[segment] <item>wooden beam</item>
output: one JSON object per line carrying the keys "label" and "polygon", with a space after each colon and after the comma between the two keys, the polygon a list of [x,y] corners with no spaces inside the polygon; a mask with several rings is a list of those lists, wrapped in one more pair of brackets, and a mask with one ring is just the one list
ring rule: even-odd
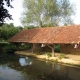
{"label": "wooden beam", "polygon": [[53,44],[53,46],[47,45],[50,49],[51,47],[52,53],[52,57],[55,57],[54,46]]}
{"label": "wooden beam", "polygon": [[34,44],[32,44],[32,54],[34,51]]}

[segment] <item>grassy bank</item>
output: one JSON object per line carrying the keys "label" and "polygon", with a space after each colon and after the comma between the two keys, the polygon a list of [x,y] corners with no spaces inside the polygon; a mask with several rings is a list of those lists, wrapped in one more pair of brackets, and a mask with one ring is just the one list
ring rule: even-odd
{"label": "grassy bank", "polygon": [[26,50],[30,48],[30,45],[29,44],[21,45],[20,43],[18,44],[13,43],[9,43],[5,41],[0,41],[0,51],[4,53],[6,52],[7,53],[13,53],[18,50]]}
{"label": "grassy bank", "polygon": [[6,42],[0,42],[0,51],[4,53],[7,52],[8,53],[9,52],[13,52],[17,50],[16,46],[13,44]]}

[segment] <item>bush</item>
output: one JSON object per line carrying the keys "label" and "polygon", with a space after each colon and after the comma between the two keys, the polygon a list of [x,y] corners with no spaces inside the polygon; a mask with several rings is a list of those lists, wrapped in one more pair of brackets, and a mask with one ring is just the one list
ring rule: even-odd
{"label": "bush", "polygon": [[60,53],[61,54],[57,57],[60,59],[65,58],[65,55]]}
{"label": "bush", "polygon": [[31,49],[31,45],[29,44],[21,43],[23,44],[19,43],[18,44],[18,50],[27,50]]}
{"label": "bush", "polygon": [[0,51],[2,52],[9,53],[13,53],[18,50],[27,50],[31,48],[31,45],[29,44],[20,45],[22,44],[20,42],[18,46],[15,45],[18,45],[13,43],[3,42],[1,40],[0,45]]}
{"label": "bush", "polygon": [[48,58],[51,56],[50,52],[47,52],[46,55]]}
{"label": "bush", "polygon": [[13,53],[17,50],[16,45],[12,44],[7,44],[9,45],[4,46],[3,50],[5,51],[3,52],[12,53]]}
{"label": "bush", "polygon": [[56,52],[60,52],[60,45],[55,45],[54,51]]}

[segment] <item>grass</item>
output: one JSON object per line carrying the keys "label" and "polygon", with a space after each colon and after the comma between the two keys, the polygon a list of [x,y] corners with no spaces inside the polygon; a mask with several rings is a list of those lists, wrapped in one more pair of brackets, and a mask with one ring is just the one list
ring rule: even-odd
{"label": "grass", "polygon": [[65,58],[67,57],[65,55],[60,53],[61,54],[57,57],[60,59]]}
{"label": "grass", "polygon": [[0,41],[0,43],[8,43],[10,42],[4,41]]}
{"label": "grass", "polygon": [[5,41],[3,41],[5,42],[1,41],[0,42],[0,46],[8,45],[10,43]]}
{"label": "grass", "polygon": [[50,52],[47,52],[46,55],[48,58],[52,56],[51,55]]}

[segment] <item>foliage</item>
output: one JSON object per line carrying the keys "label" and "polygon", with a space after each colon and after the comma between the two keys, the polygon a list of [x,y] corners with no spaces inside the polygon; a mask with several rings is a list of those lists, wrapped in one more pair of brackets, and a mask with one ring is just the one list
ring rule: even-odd
{"label": "foliage", "polygon": [[12,20],[12,17],[9,13],[8,9],[5,8],[5,6],[12,8],[13,8],[11,4],[11,1],[13,0],[0,0],[0,25],[2,25],[5,20],[5,18]]}
{"label": "foliage", "polygon": [[22,14],[21,21],[24,26],[26,26],[30,24],[33,24],[35,27],[37,25],[39,27],[45,27],[61,25],[64,24],[62,25],[72,24],[73,20],[72,22],[71,16],[75,14],[75,6],[72,4],[71,4],[69,0],[24,0],[23,3],[23,8],[24,10]]}
{"label": "foliage", "polygon": [[60,59],[65,58],[65,55],[60,53],[61,54],[57,57]]}
{"label": "foliage", "polygon": [[55,53],[56,52],[60,52],[60,45],[56,44],[54,48]]}
{"label": "foliage", "polygon": [[4,42],[0,42],[0,51],[3,52],[9,53],[13,53],[18,50],[27,50],[31,48],[31,45],[29,44],[25,44],[23,47],[20,43],[17,47],[17,44],[13,43]]}
{"label": "foliage", "polygon": [[0,42],[0,51],[3,52],[9,52],[7,53],[12,52],[12,54],[15,50],[16,52],[17,47],[16,49],[16,45],[8,43],[9,42]]}
{"label": "foliage", "polygon": [[46,77],[47,76],[43,73],[39,73],[35,76],[39,79],[42,80],[47,80]]}
{"label": "foliage", "polygon": [[32,26],[24,26],[24,30],[27,29],[33,29],[37,27]]}
{"label": "foliage", "polygon": [[46,55],[48,58],[51,56],[50,52],[47,52]]}
{"label": "foliage", "polygon": [[[18,50],[27,50],[31,49],[31,44],[25,44],[23,45],[20,43],[19,42],[17,48],[18,46]],[[17,45],[17,44],[16,43],[16,45]]]}
{"label": "foliage", "polygon": [[0,40],[7,40],[8,39],[17,33],[21,30],[19,27],[15,27],[13,23],[8,24],[6,23],[1,26],[3,27],[0,27]]}
{"label": "foliage", "polygon": [[4,50],[4,52],[10,53],[14,53],[17,49],[16,45],[12,44],[7,44],[9,45],[5,46],[3,50]]}

